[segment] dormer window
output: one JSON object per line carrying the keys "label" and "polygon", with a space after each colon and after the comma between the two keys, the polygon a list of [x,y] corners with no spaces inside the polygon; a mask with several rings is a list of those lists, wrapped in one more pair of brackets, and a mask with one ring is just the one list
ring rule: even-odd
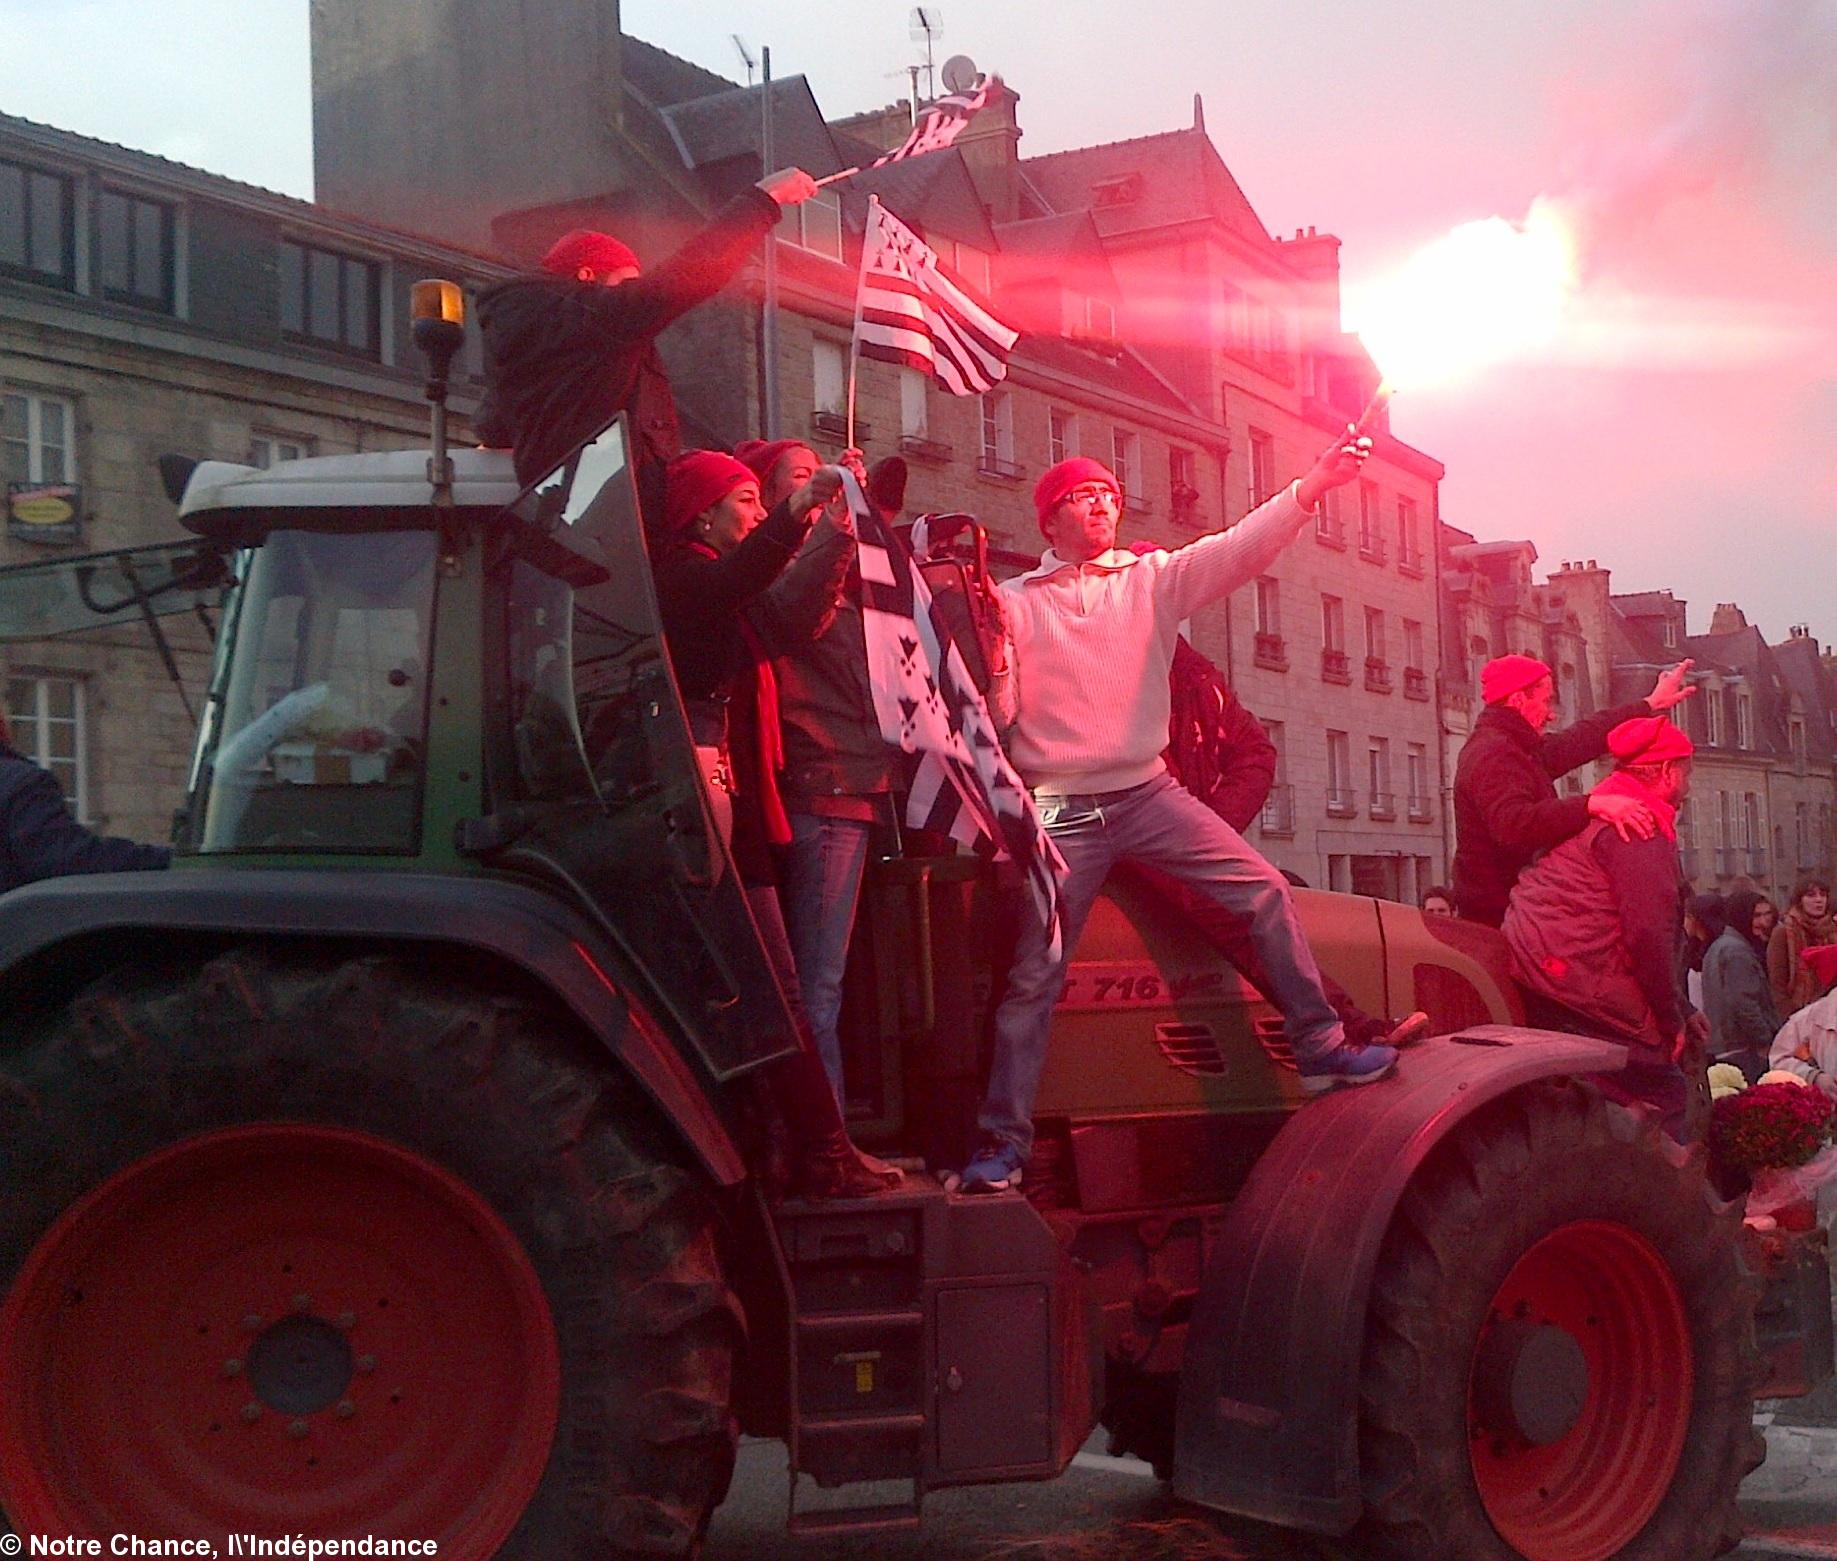
{"label": "dormer window", "polygon": [[1099,182],[1093,185],[1091,195],[1093,209],[1102,209],[1126,206],[1140,198],[1142,182],[1141,174],[1131,174],[1122,177]]}

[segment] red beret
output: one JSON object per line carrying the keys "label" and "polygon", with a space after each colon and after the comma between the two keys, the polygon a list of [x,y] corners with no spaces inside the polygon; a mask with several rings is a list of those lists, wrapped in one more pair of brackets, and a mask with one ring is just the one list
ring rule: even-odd
{"label": "red beret", "polygon": [[1530,656],[1513,653],[1490,660],[1481,670],[1481,690],[1483,702],[1488,705],[1500,704],[1512,694],[1530,688],[1543,678],[1552,676],[1551,667]]}
{"label": "red beret", "polygon": [[595,277],[603,277],[617,270],[640,267],[638,257],[626,244],[608,234],[586,229],[574,229],[554,243],[541,260],[542,269],[556,275],[576,277],[584,270],[592,272]]}
{"label": "red beret", "polygon": [[1812,973],[1821,990],[1830,987],[1837,982],[1837,943],[1808,947],[1801,952],[1800,958]]}
{"label": "red beret", "polygon": [[766,482],[781,459],[792,450],[810,447],[800,440],[795,439],[765,440],[755,439],[741,442],[735,449],[734,455],[753,472],[762,484]]}
{"label": "red beret", "polygon": [[686,528],[699,516],[738,486],[757,482],[756,474],[734,457],[721,451],[697,450],[679,455],[668,464],[665,477],[664,533],[673,536]]}
{"label": "red beret", "polygon": [[1111,470],[1101,462],[1091,457],[1075,456],[1061,461],[1048,468],[1038,480],[1034,492],[1037,520],[1043,532],[1051,512],[1074,488],[1089,482],[1103,482],[1120,493],[1120,486]]}
{"label": "red beret", "polygon": [[1610,731],[1607,738],[1608,749],[1622,765],[1655,764],[1677,759],[1689,758],[1694,752],[1694,743],[1680,728],[1664,717],[1652,716],[1632,719],[1619,724]]}

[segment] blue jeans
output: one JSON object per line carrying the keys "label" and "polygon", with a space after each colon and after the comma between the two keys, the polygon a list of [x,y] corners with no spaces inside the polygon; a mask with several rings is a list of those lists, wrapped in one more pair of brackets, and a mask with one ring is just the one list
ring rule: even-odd
{"label": "blue jeans", "polygon": [[1298,1060],[1310,1060],[1344,1043],[1344,1030],[1323,990],[1321,976],[1305,940],[1287,883],[1238,833],[1167,774],[1126,792],[1097,798],[1037,796],[1044,822],[1068,867],[1061,894],[1062,956],[1051,958],[1045,928],[1029,916],[1023,925],[1004,996],[996,1014],[994,1056],[979,1125],[987,1135],[1012,1143],[1025,1157],[1033,1145],[1032,1108],[1045,1062],[1052,1012],[1063,987],[1067,964],[1104,880],[1116,861],[1128,859],[1163,870],[1245,924]]}
{"label": "blue jeans", "polygon": [[782,854],[781,901],[803,1001],[817,1047],[839,1101],[843,1098],[843,1072],[838,1030],[843,981],[852,927],[866,862],[872,826],[866,821],[798,813],[788,815],[793,838]]}

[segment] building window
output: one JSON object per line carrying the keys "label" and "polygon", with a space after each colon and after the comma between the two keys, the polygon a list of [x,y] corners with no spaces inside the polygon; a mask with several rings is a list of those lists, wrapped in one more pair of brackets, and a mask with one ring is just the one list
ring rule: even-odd
{"label": "building window", "polygon": [[1799,801],[1795,806],[1795,843],[1797,864],[1802,870],[1816,865],[1816,858],[1811,848],[1809,804]]}
{"label": "building window", "polygon": [[1280,638],[1281,633],[1279,583],[1274,577],[1261,576],[1255,582],[1256,622],[1258,634]]}
{"label": "building window", "polygon": [[1667,616],[1663,622],[1661,631],[1662,643],[1668,648],[1675,648],[1678,642],[1678,628],[1674,618]]}
{"label": "building window", "polygon": [[1134,492],[1137,480],[1142,474],[1139,436],[1122,428],[1112,428],[1112,469],[1116,477],[1119,491],[1127,498]]}
{"label": "building window", "polygon": [[929,439],[929,374],[909,368],[902,368],[899,373],[901,420],[901,433],[905,438]]}
{"label": "building window", "polygon": [[1384,543],[1381,528],[1379,494],[1376,484],[1361,480],[1359,484],[1359,550],[1362,557],[1379,562],[1384,559]]}
{"label": "building window", "polygon": [[268,469],[282,462],[306,458],[310,453],[310,446],[305,440],[269,435],[255,435],[251,441],[249,464],[260,469]]}
{"label": "building window", "polygon": [[1422,623],[1414,620],[1404,619],[1402,623],[1404,651],[1405,669],[1426,670],[1424,664],[1424,640]]}
{"label": "building window", "polygon": [[819,339],[812,344],[813,383],[813,411],[840,417],[845,415],[846,397],[846,350],[841,344]]}
{"label": "building window", "polygon": [[280,315],[284,335],[373,358],[380,357],[380,265],[373,261],[283,239],[279,259]]}
{"label": "building window", "polygon": [[1417,507],[1414,500],[1400,497],[1398,501],[1398,549],[1399,567],[1406,572],[1420,574],[1423,570],[1424,562],[1420,544]]}
{"label": "building window", "polygon": [[9,162],[0,162],[0,272],[44,284],[70,289],[75,286],[72,184],[71,179]]}
{"label": "building window", "polygon": [[66,399],[22,392],[7,392],[0,401],[0,460],[6,483],[55,484],[75,482],[75,465],[72,442],[75,421],[73,403]]}
{"label": "building window", "polygon": [[1292,836],[1294,832],[1294,787],[1288,782],[1286,770],[1286,731],[1283,722],[1263,722],[1263,728],[1275,753],[1275,769],[1272,783],[1261,809],[1259,825],[1263,834],[1273,836]]}
{"label": "building window", "polygon": [[843,259],[842,225],[839,196],[833,192],[820,192],[807,201],[785,207],[780,216],[777,235],[780,241],[839,262]]}
{"label": "building window", "polygon": [[1702,702],[1704,717],[1706,743],[1711,746],[1721,746],[1724,741],[1723,691],[1718,688],[1707,688]]}
{"label": "building window", "polygon": [[1197,466],[1195,454],[1192,450],[1170,445],[1168,456],[1169,484],[1171,503],[1175,510],[1196,507],[1200,495],[1197,486]]}
{"label": "building window", "polygon": [[1352,813],[1356,804],[1351,782],[1349,733],[1330,730],[1326,734],[1327,742],[1328,772],[1327,811],[1331,814],[1343,816]]}
{"label": "building window", "polygon": [[1407,806],[1410,819],[1417,822],[1424,822],[1430,819],[1432,811],[1428,777],[1428,756],[1426,744],[1409,742],[1407,749]]}
{"label": "building window", "polygon": [[1366,654],[1368,661],[1384,662],[1388,661],[1385,615],[1381,609],[1367,606],[1364,611]]}
{"label": "building window", "polygon": [[1013,414],[1011,397],[1007,391],[993,390],[981,396],[981,453],[980,468],[983,472],[1003,476],[1019,476],[1020,472],[1014,460]]}
{"label": "building window", "polygon": [[1268,434],[1252,428],[1249,433],[1250,457],[1250,503],[1253,508],[1269,499],[1275,491],[1275,463],[1273,438]]}
{"label": "building window", "polygon": [[1737,747],[1744,751],[1754,747],[1752,713],[1752,698],[1746,691],[1736,693],[1736,733]]}
{"label": "building window", "polygon": [[1391,789],[1390,742],[1388,738],[1372,737],[1369,744],[1368,759],[1368,776],[1370,792],[1369,806],[1372,818],[1386,819],[1395,817],[1395,796]]}
{"label": "building window", "polygon": [[6,686],[6,703],[10,716],[14,745],[21,753],[54,775],[78,819],[88,821],[87,750],[84,717],[84,685],[77,679],[50,676],[10,678]]}
{"label": "building window", "polygon": [[989,254],[972,246],[942,237],[934,243],[934,251],[956,277],[980,297],[986,299],[991,290],[991,263]]}
{"label": "building window", "polygon": [[1339,488],[1331,489],[1323,496],[1316,522],[1316,534],[1319,541],[1331,547],[1343,549],[1345,545],[1345,533]]}
{"label": "building window", "polygon": [[1078,419],[1075,413],[1052,407],[1049,411],[1049,462],[1055,463],[1079,454]]}
{"label": "building window", "polygon": [[119,191],[102,190],[97,205],[97,275],[102,295],[109,300],[170,312],[174,299],[174,211],[168,204]]}
{"label": "building window", "polygon": [[1806,724],[1801,716],[1794,715],[1789,718],[1789,740],[1792,757],[1795,769],[1802,774],[1806,767],[1807,757]]}
{"label": "building window", "polygon": [[1322,635],[1323,649],[1330,652],[1344,652],[1344,605],[1342,599],[1336,596],[1322,594]]}

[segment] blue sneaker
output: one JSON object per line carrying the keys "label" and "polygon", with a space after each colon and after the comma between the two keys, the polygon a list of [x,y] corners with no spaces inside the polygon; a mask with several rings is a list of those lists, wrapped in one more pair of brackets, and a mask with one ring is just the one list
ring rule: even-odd
{"label": "blue sneaker", "polygon": [[1398,1053],[1394,1046],[1377,1043],[1363,1045],[1343,1044],[1318,1057],[1298,1062],[1298,1069],[1303,1089],[1310,1094],[1320,1094],[1342,1086],[1354,1086],[1374,1083],[1389,1075],[1397,1065]]}
{"label": "blue sneaker", "polygon": [[1018,1187],[1022,1179],[1024,1160],[1017,1147],[1005,1141],[991,1139],[984,1144],[965,1168],[956,1190],[964,1194],[983,1194],[1003,1192]]}

